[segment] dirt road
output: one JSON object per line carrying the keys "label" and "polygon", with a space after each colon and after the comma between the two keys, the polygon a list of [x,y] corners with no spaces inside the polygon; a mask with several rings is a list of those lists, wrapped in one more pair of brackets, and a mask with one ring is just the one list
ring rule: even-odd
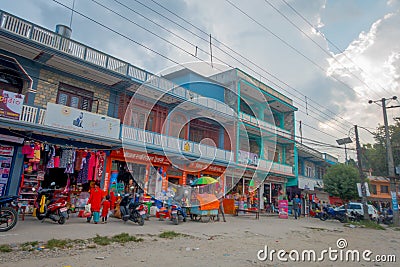
{"label": "dirt road", "polygon": [[[259,221],[253,217],[240,216],[238,217],[227,217],[227,222],[218,222],[202,223],[189,221],[178,225],[152,218],[141,227],[132,223],[124,224],[120,221],[112,218],[108,224],[86,224],[82,218],[71,218],[64,226],[49,222],[41,223],[31,218],[19,222],[16,228],[6,233],[0,233],[0,244],[18,244],[30,241],[46,241],[52,239],[83,239],[92,238],[97,234],[111,236],[124,232],[143,238],[143,242],[131,242],[124,245],[118,244],[81,249],[22,252],[0,253],[0,266],[112,266],[271,266],[278,266],[282,265],[299,266],[397,266],[400,259],[400,232],[392,229],[376,230],[361,228],[349,228],[336,221],[323,222],[317,219],[307,218],[296,220],[291,218],[286,220],[275,217],[260,217]],[[189,236],[170,239],[159,238],[159,234],[166,231],[172,231]],[[374,261],[377,255],[384,255],[388,259],[390,255],[396,255],[397,263],[385,263]],[[359,263],[353,256],[356,250],[360,258]],[[363,258],[363,253],[368,250],[372,253]],[[278,257],[278,250],[286,250],[280,254]],[[312,255],[311,250],[315,252],[315,261]],[[263,252],[268,249],[267,257]],[[346,262],[346,254],[350,260]],[[299,261],[294,261],[298,255]],[[305,261],[301,261],[303,254]],[[341,243],[337,244],[340,238]]]}

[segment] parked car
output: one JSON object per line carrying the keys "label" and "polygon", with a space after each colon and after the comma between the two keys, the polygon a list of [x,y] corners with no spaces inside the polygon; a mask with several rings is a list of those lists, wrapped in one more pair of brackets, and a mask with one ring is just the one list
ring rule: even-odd
{"label": "parked car", "polygon": [[[347,212],[349,213],[352,211],[356,212],[364,216],[363,205],[362,203],[350,202],[348,205]],[[368,213],[370,216],[370,218],[377,221],[379,217],[379,214],[377,210],[373,205],[369,204],[367,204],[368,208]],[[344,205],[338,207],[334,210],[339,211],[344,211],[345,209]]]}

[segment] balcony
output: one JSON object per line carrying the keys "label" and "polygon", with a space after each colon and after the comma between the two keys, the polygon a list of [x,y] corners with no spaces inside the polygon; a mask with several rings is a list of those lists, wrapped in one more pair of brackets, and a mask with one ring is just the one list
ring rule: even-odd
{"label": "balcony", "polygon": [[301,189],[311,190],[315,190],[315,188],[323,188],[324,184],[322,179],[312,178],[301,175],[299,175],[298,178],[298,187]]}
{"label": "balcony", "polygon": [[212,99],[204,98],[197,94],[175,84],[170,81],[139,68],[121,60],[94,49],[68,38],[62,36],[54,32],[39,26],[0,10],[0,31],[4,31],[55,50],[61,53],[66,54],[72,57],[105,69],[110,72],[124,76],[130,80],[133,80],[141,84],[144,83],[153,89],[190,102],[196,105],[200,105],[204,110],[211,110],[215,113],[221,113],[225,116],[234,116],[233,111],[226,105],[216,100]]}
{"label": "balcony", "polygon": [[213,160],[217,160],[225,162],[231,162],[233,159],[233,152],[202,144],[186,140],[164,135],[158,133],[147,131],[141,129],[130,127],[131,126],[122,125],[121,138],[124,144],[129,144],[141,146],[145,145],[146,149],[151,148],[158,150],[164,150],[172,152],[176,152],[178,154],[184,154],[198,158],[205,158]]}
{"label": "balcony", "polygon": [[267,122],[260,120],[254,117],[242,112],[240,112],[239,116],[242,121],[246,122],[255,126],[260,127],[260,128],[276,134],[280,136],[284,137],[288,139],[293,139],[292,135],[291,135],[290,131],[284,129],[276,126]]}
{"label": "balcony", "polygon": [[263,169],[267,169],[271,172],[288,175],[292,176],[293,175],[294,175],[293,167],[289,165],[282,164],[275,162],[267,160],[260,159],[259,162],[259,168]]}

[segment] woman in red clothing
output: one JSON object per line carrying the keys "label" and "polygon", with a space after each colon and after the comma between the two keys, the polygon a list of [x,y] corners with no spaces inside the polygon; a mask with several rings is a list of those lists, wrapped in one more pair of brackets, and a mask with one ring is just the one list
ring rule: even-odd
{"label": "woman in red clothing", "polygon": [[90,223],[91,219],[92,215],[93,216],[93,220],[96,225],[98,223],[100,218],[100,214],[101,204],[103,196],[103,191],[102,191],[97,183],[95,183],[93,188],[90,189],[90,194],[88,202],[88,204],[91,204],[91,216],[87,218],[87,222]]}

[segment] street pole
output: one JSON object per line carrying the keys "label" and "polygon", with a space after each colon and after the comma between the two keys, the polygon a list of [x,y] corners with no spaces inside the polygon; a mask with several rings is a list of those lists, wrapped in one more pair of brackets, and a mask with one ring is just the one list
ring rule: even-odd
{"label": "street pole", "polygon": [[361,153],[361,149],[359,140],[358,131],[357,125],[354,126],[355,130],[356,144],[357,157],[359,174],[360,174],[361,188],[361,201],[363,205],[364,218],[365,220],[369,220],[370,219],[369,216],[366,198],[365,178],[364,172],[362,170]]}
{"label": "street pole", "polygon": [[399,226],[399,211],[397,202],[397,198],[395,176],[394,162],[391,144],[389,133],[387,116],[386,109],[386,99],[382,97],[382,107],[383,111],[384,123],[386,139],[387,165],[388,163],[388,174],[390,181],[390,188],[392,200],[393,220],[394,227],[395,226]]}

